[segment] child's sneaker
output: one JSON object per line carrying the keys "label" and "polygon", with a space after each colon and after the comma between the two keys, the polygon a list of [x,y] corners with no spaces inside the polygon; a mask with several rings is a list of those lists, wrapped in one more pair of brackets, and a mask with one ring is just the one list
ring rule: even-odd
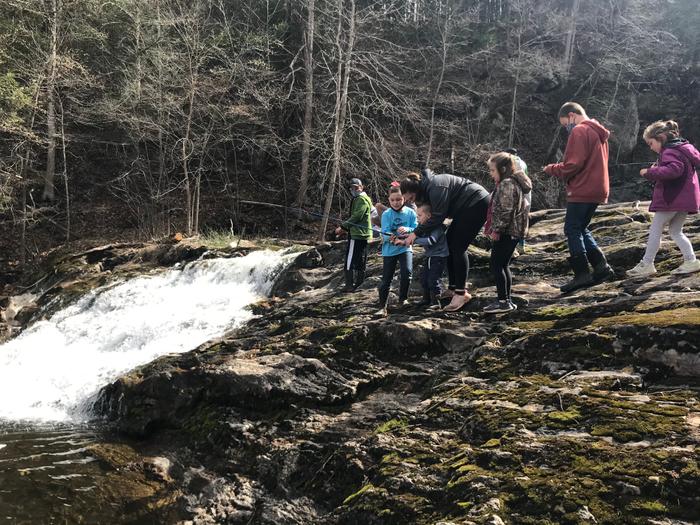
{"label": "child's sneaker", "polygon": [[696,259],[692,261],[685,261],[682,265],[671,272],[672,274],[676,275],[680,275],[694,273],[700,271],[700,260]]}
{"label": "child's sneaker", "polygon": [[640,261],[635,267],[631,269],[626,272],[627,276],[632,277],[642,277],[652,275],[656,273],[655,267],[653,263],[648,263],[644,261]]}
{"label": "child's sneaker", "polygon": [[507,300],[499,300],[489,305],[484,308],[484,313],[506,313],[515,310],[515,306]]}

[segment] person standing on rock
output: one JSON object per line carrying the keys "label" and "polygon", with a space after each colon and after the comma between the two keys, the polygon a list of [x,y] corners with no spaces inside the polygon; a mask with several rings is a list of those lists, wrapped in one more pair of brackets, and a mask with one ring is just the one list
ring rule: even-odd
{"label": "person standing on rock", "polygon": [[[569,261],[575,277],[560,288],[562,293],[567,293],[613,277],[614,273],[588,227],[598,206],[607,202],[609,193],[608,156],[608,139],[611,133],[594,119],[590,119],[582,106],[574,102],[567,102],[560,109],[558,114],[560,123],[569,133],[563,162],[546,166],[543,171],[566,182],[567,202],[564,230],[570,254]],[[592,275],[588,263],[593,267]]]}
{"label": "person standing on rock", "polygon": [[404,200],[399,187],[392,186],[389,191],[389,200],[390,208],[383,213],[381,221],[382,227],[382,247],[383,269],[382,280],[378,288],[380,309],[377,314],[381,316],[386,316],[389,293],[394,274],[398,263],[400,270],[399,305],[406,305],[413,269],[413,254],[412,247],[401,242],[402,238],[413,232],[417,224],[416,212],[404,205]]}
{"label": "person standing on rock", "polygon": [[413,244],[417,236],[426,236],[448,218],[453,219],[446,235],[449,252],[448,259],[448,271],[449,285],[442,298],[451,298],[451,302],[442,310],[451,312],[460,310],[472,297],[466,290],[469,262],[467,250],[485,223],[489,202],[489,193],[480,185],[468,179],[449,174],[434,174],[431,170],[425,169],[420,173],[409,173],[400,183],[401,191],[407,202],[425,202],[431,205],[432,216],[425,224],[421,224],[404,241],[409,245]]}
{"label": "person standing on rock", "polygon": [[336,229],[336,234],[341,235],[345,232],[349,232],[349,238],[347,246],[344,268],[345,278],[344,292],[351,292],[358,288],[364,280],[365,276],[367,256],[367,245],[372,236],[371,211],[373,206],[370,197],[364,192],[362,183],[360,179],[354,178],[349,181],[349,190],[352,196],[350,217]]}
{"label": "person standing on rock", "polygon": [[[503,152],[513,155],[515,159],[516,167],[525,174],[529,179],[529,171],[526,162],[518,155],[518,151],[514,148],[510,147],[503,150]],[[521,254],[525,254],[525,238],[522,238],[518,244],[517,251],[515,251],[513,256],[516,257]],[[525,198],[528,206],[531,206],[532,200],[532,191],[526,193]]]}
{"label": "person standing on rock", "polygon": [[631,277],[644,277],[656,273],[654,260],[659,249],[664,228],[668,225],[670,235],[677,245],[683,255],[684,263],[670,273],[677,274],[687,274],[700,271],[700,262],[696,258],[692,244],[682,231],[683,226],[688,214],[696,214],[700,208],[700,189],[696,170],[700,165],[700,152],[691,144],[680,136],[678,124],[671,120],[654,122],[645,129],[643,137],[648,145],[659,157],[654,166],[640,171],[640,175],[646,179],[655,182],[655,186],[649,211],[654,212],[645,253],[642,260],[626,274]]}
{"label": "person standing on rock", "polygon": [[532,182],[517,163],[516,157],[504,151],[491,156],[488,161],[489,172],[497,186],[492,195],[485,228],[485,233],[493,239],[490,266],[496,282],[498,300],[484,308],[484,313],[500,313],[511,312],[517,308],[511,299],[512,277],[509,264],[516,247],[520,241],[526,237],[528,231],[530,204],[526,196],[532,191]]}

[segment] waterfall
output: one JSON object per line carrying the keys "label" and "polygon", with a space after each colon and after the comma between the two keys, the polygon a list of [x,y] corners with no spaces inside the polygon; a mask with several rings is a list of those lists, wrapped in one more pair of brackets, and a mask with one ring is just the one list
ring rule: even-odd
{"label": "waterfall", "polygon": [[94,290],[49,318],[34,323],[16,338],[0,346],[0,420],[58,421],[86,419],[85,407],[98,390],[126,372],[165,354],[186,352],[244,323],[253,316],[248,306],[269,293],[278,273],[296,255],[283,252],[258,251],[239,258],[201,260],[154,275],[139,277]]}

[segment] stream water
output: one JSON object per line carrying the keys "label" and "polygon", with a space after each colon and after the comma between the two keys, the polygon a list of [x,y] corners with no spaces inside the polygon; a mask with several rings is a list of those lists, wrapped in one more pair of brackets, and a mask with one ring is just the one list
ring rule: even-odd
{"label": "stream water", "polygon": [[119,493],[110,477],[113,470],[93,453],[95,446],[110,440],[91,419],[89,408],[99,390],[125,372],[165,354],[186,352],[244,323],[253,316],[248,306],[268,294],[277,274],[295,255],[282,252],[259,251],[240,258],[202,260],[154,275],[140,277],[94,290],[49,318],[32,324],[14,339],[0,346],[0,524],[49,523],[135,523],[123,511],[129,497]]}

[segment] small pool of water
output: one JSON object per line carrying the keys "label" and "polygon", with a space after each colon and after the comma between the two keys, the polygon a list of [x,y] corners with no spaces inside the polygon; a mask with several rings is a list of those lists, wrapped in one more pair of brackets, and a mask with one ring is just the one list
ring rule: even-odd
{"label": "small pool of water", "polygon": [[124,447],[124,443],[116,444],[108,435],[87,426],[63,425],[30,426],[0,422],[0,525],[9,524],[131,524],[165,522],[154,518],[152,504],[160,486],[144,479],[142,475],[123,471],[106,461],[99,451],[108,443],[113,447]]}

